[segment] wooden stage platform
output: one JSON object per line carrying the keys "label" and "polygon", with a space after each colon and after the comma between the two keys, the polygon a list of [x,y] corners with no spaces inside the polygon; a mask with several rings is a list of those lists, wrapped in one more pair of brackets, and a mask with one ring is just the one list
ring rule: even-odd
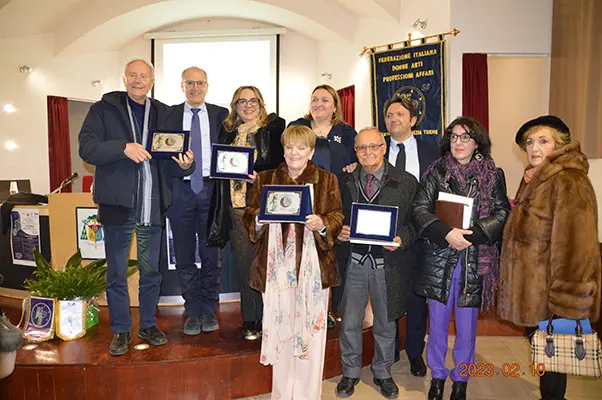
{"label": "wooden stage platform", "polygon": [[[136,334],[138,327],[138,308],[132,308],[133,332],[129,353],[115,358],[107,353],[112,336],[106,307],[101,307],[100,323],[88,331],[85,337],[67,343],[58,338],[40,343],[35,350],[18,350],[15,373],[0,382],[0,400],[60,400],[65,399],[84,400],[100,399],[104,400],[199,399],[228,400],[271,392],[271,368],[259,364],[260,340],[246,341],[242,335],[239,302],[221,303],[217,315],[220,326],[220,331],[188,337],[181,332],[185,319],[183,306],[159,307],[158,312],[158,326],[168,335],[167,345],[140,351],[134,349],[135,344],[143,343]],[[325,379],[341,374],[338,327],[328,331],[324,375]],[[21,300],[0,297],[0,303],[12,323],[18,324],[21,312]],[[370,326],[364,328],[364,348],[363,365],[369,365],[373,352],[373,344]]]}

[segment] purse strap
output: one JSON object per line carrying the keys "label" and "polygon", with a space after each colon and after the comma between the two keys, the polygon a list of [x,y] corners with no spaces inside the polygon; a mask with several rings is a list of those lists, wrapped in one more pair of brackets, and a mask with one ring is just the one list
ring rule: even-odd
{"label": "purse strap", "polygon": [[[586,357],[586,352],[584,346],[583,330],[581,325],[580,320],[576,320],[575,334],[573,339],[575,343],[575,348],[574,352],[575,356],[578,360],[582,360]],[[547,357],[552,358],[554,357],[556,352],[554,342],[554,329],[552,324],[553,316],[552,313],[548,320],[548,325],[546,328],[546,342],[545,346],[544,351]]]}

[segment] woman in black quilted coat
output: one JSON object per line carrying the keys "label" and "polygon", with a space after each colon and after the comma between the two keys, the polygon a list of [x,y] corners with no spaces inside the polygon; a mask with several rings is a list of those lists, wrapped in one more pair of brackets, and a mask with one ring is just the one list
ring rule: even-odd
{"label": "woman in black quilted coat", "polygon": [[[486,311],[492,307],[496,292],[499,261],[499,247],[496,243],[501,236],[510,207],[506,193],[505,178],[502,170],[497,168],[490,155],[491,144],[488,134],[476,120],[466,117],[459,117],[446,128],[441,147],[442,157],[435,161],[425,173],[413,205],[413,220],[418,233],[424,240],[418,265],[421,272],[416,288],[418,294],[428,298],[429,310],[429,338],[427,348],[428,366],[431,370],[433,378],[428,396],[429,400],[442,399],[445,380],[449,374],[453,382],[451,400],[465,399],[468,374],[464,369],[475,361],[476,326],[480,307]],[[471,218],[467,230],[449,226],[440,220],[435,213],[436,202],[441,191],[474,199]],[[455,368],[450,371],[444,366],[448,345],[448,328],[452,310],[454,311],[456,330],[456,340],[453,349]]]}

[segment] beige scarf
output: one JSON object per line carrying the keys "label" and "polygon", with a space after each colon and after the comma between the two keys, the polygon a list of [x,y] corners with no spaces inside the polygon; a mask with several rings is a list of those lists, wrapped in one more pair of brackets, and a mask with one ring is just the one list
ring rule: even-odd
{"label": "beige scarf", "polygon": [[[258,118],[255,119],[246,123],[239,125],[237,129],[237,134],[232,144],[233,146],[256,147],[254,134],[261,128],[260,122]],[[232,208],[244,208],[246,205],[246,196],[247,188],[246,181],[236,180],[230,180],[230,188],[232,204]],[[254,156],[254,160],[256,161],[258,153],[255,149]]]}

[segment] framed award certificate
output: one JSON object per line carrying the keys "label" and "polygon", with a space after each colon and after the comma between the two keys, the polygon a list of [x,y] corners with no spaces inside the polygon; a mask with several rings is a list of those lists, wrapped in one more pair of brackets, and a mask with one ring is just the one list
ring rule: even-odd
{"label": "framed award certificate", "polygon": [[398,207],[391,206],[356,203],[352,203],[351,213],[350,238],[351,243],[376,245],[391,246],[398,246],[400,245],[392,240],[396,237],[396,232],[398,213]]}
{"label": "framed award certificate", "polygon": [[262,194],[258,218],[259,222],[266,223],[274,222],[275,223],[305,223],[307,216],[313,213],[311,201],[310,186],[306,185],[264,185],[262,189]]}
{"label": "framed award certificate", "polygon": [[254,163],[254,156],[255,148],[217,144],[212,144],[212,152],[210,172],[210,177],[220,179],[250,180],[248,175],[253,173]]}
{"label": "framed award certificate", "polygon": [[173,156],[177,157],[179,153],[184,153],[190,149],[190,131],[157,130],[150,133],[147,141],[146,150],[150,153],[153,158],[170,158]]}

